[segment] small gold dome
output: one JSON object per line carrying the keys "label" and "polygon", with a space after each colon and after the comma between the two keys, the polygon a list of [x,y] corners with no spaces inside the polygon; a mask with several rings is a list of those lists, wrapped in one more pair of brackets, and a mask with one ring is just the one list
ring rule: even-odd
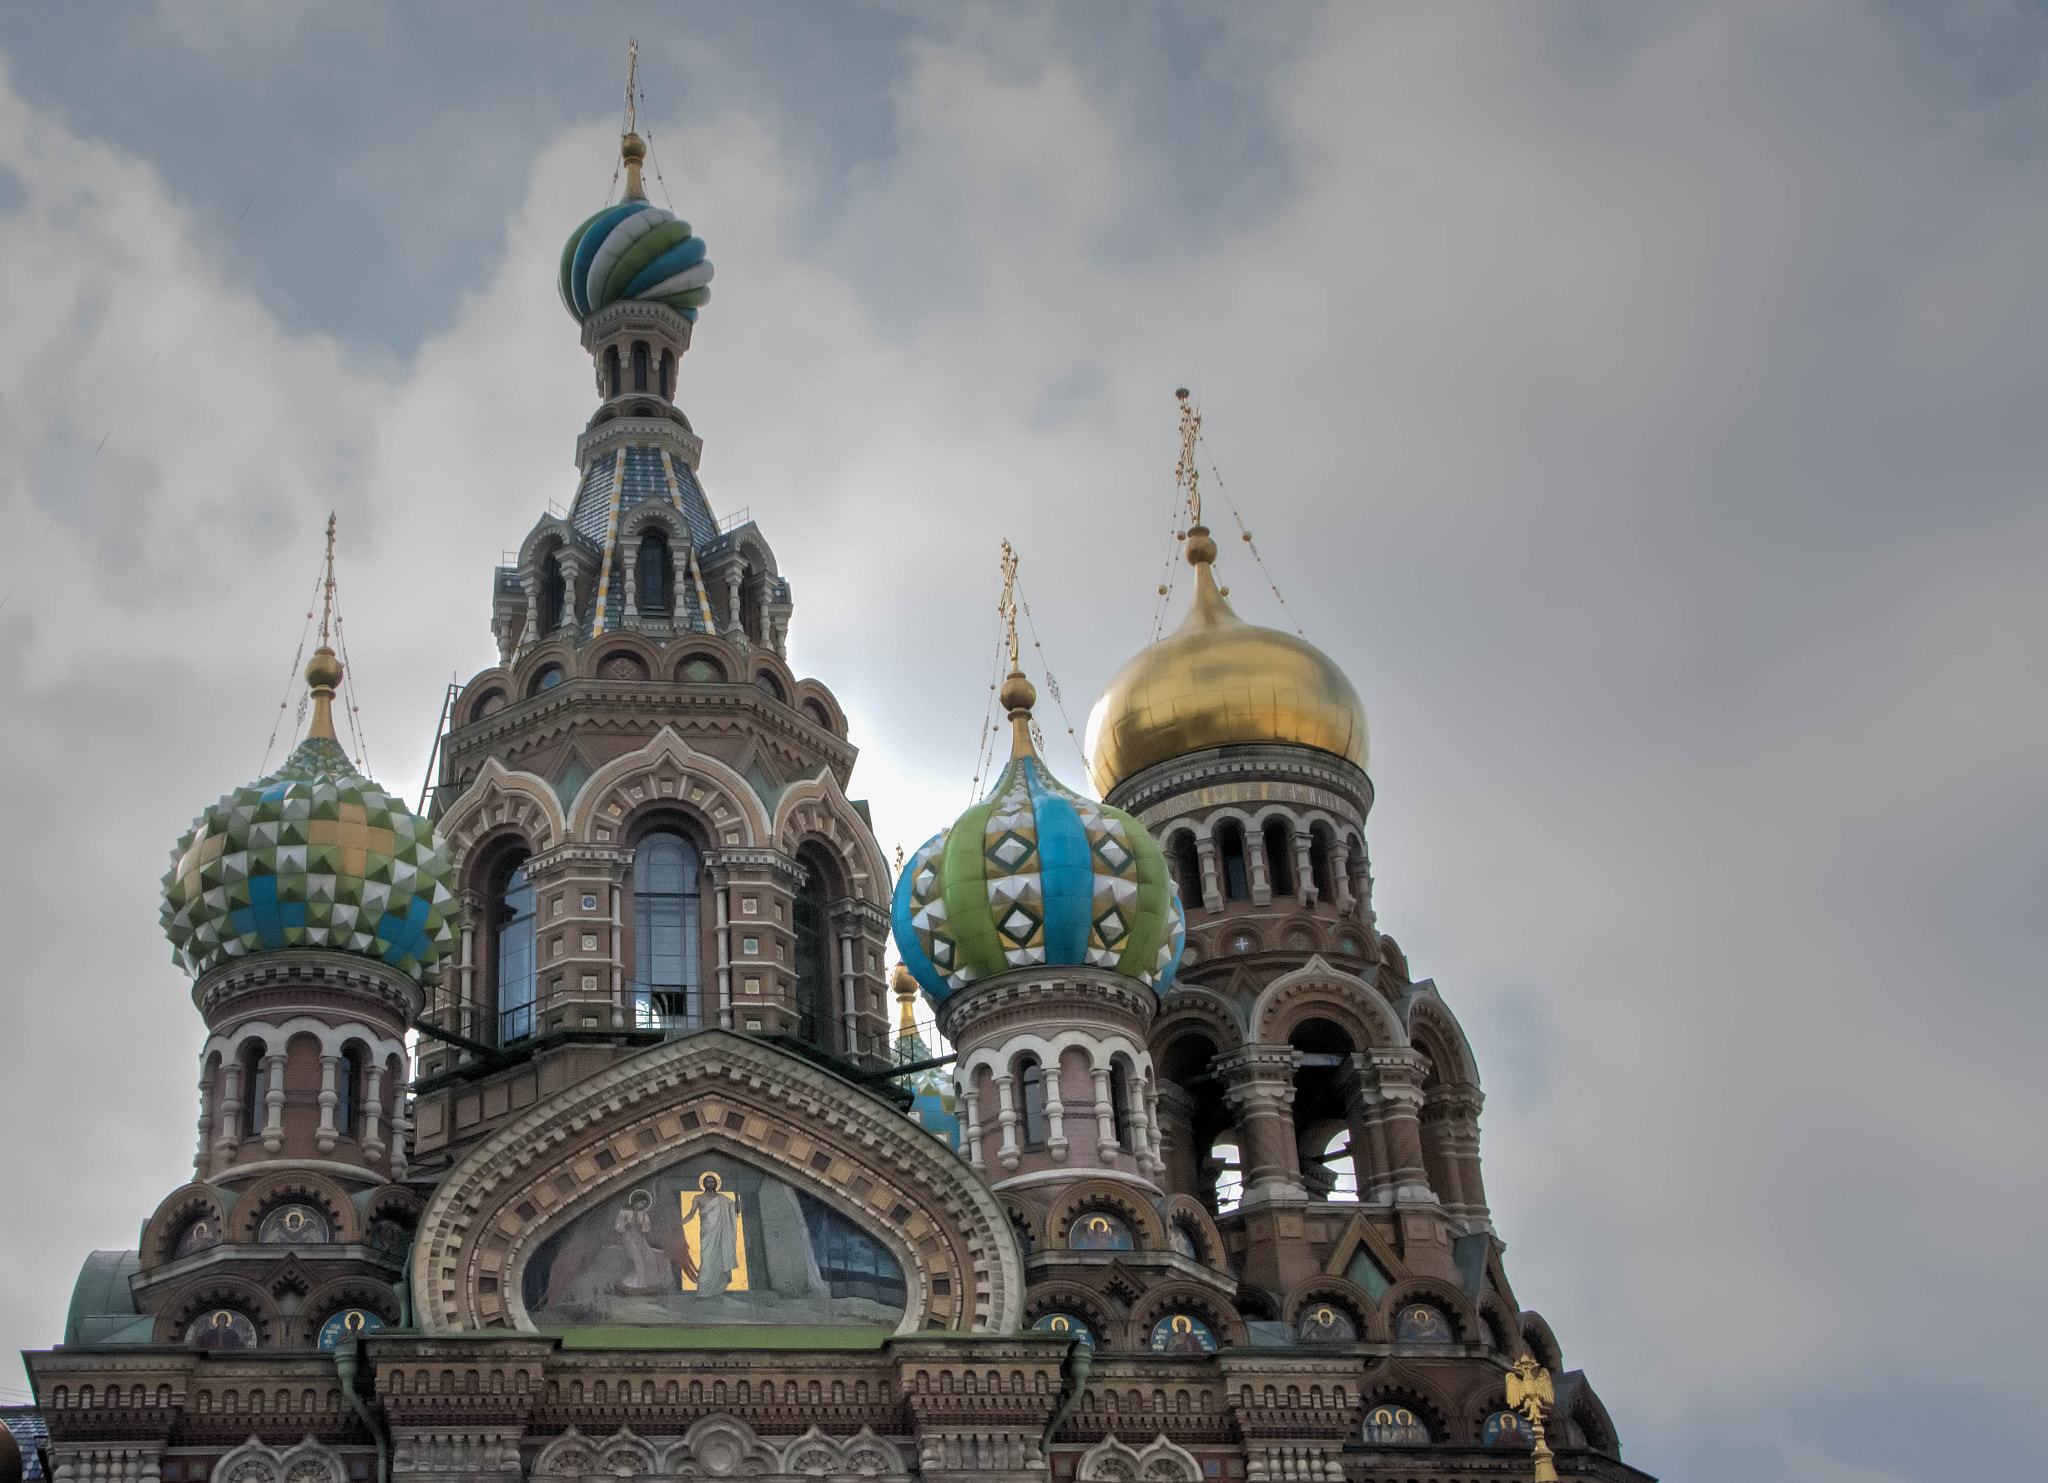
{"label": "small gold dome", "polygon": [[1366,715],[1355,688],[1334,662],[1298,636],[1244,623],[1217,588],[1209,563],[1216,549],[1206,529],[1190,530],[1188,555],[1197,569],[1192,608],[1174,632],[1136,655],[1114,676],[1089,717],[1086,745],[1091,780],[1105,797],[1115,785],[1152,765],[1205,748],[1243,743],[1280,743],[1319,748],[1364,767],[1368,758]]}

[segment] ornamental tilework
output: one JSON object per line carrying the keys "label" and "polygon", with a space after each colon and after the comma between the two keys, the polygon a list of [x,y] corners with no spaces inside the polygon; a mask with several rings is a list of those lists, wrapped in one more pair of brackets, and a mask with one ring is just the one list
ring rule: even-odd
{"label": "ornamental tilework", "polygon": [[1052,778],[1036,754],[1014,758],[985,799],[913,854],[898,883],[893,915],[899,951],[929,998],[938,1001],[979,979],[1022,966],[1089,965],[1128,975],[1163,992],[1171,984],[1185,938],[1178,893],[1156,842],[1130,815],[1072,792]]}
{"label": "ornamental tilework", "polygon": [[307,738],[276,773],[227,794],[197,818],[176,846],[163,885],[162,922],[177,961],[195,976],[233,957],[292,947],[329,947],[375,958],[420,979],[452,944],[455,904],[448,885],[451,861],[433,825],[356,772],[339,744],[328,738]]}

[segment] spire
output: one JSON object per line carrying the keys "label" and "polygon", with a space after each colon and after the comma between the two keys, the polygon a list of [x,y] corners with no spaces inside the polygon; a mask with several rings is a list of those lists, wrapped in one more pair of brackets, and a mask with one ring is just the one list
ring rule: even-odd
{"label": "spire", "polygon": [[1034,755],[1036,750],[1031,735],[1031,713],[1036,697],[1035,688],[1021,671],[1017,618],[1016,578],[1018,559],[1009,541],[1004,539],[1001,565],[1004,579],[998,608],[1004,619],[1010,670],[997,697],[1013,725],[1012,759]]}
{"label": "spire", "polygon": [[332,715],[332,701],[343,677],[344,670],[331,645],[335,590],[334,561],[336,518],[332,511],[327,526],[320,644],[306,666],[305,679],[311,690],[314,709],[307,736],[337,740]]}
{"label": "spire", "polygon": [[1176,481],[1184,490],[1189,522],[1186,553],[1188,561],[1199,570],[1197,603],[1201,601],[1201,588],[1213,589],[1213,577],[1210,570],[1219,551],[1203,520],[1196,452],[1201,426],[1201,413],[1191,402],[1189,388],[1181,387],[1174,393],[1180,404],[1181,455],[1176,470]]}
{"label": "spire", "polygon": [[628,69],[625,94],[625,118],[620,150],[626,173],[625,200],[645,200],[641,171],[648,148],[636,131],[637,39],[628,38]]}

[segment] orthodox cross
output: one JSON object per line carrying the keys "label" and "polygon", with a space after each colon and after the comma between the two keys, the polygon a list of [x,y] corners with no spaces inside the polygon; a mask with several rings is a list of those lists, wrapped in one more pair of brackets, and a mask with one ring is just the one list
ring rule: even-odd
{"label": "orthodox cross", "polygon": [[321,648],[329,647],[335,592],[334,557],[336,533],[336,515],[331,511],[326,530],[324,596],[320,635]]}
{"label": "orthodox cross", "polygon": [[1181,450],[1176,472],[1176,483],[1185,489],[1190,528],[1197,528],[1203,525],[1196,452],[1201,426],[1201,415],[1191,402],[1189,388],[1181,387],[1175,394],[1181,405],[1180,422]]}
{"label": "orthodox cross", "polygon": [[637,40],[629,37],[628,48],[628,69],[625,93],[625,127],[623,132],[629,134],[636,132],[636,108],[635,103],[637,60]]}
{"label": "orthodox cross", "polygon": [[1003,584],[998,606],[1005,623],[1006,640],[1011,672],[1020,672],[1020,654],[1017,624],[1018,605],[1016,591],[1016,579],[1018,559],[1010,542],[1004,538],[1002,545],[1001,569],[1003,574]]}

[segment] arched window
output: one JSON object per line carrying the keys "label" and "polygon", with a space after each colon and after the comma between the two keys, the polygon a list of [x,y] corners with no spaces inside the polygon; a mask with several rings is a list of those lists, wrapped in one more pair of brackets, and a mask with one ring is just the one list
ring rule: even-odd
{"label": "arched window", "polygon": [[1270,816],[1262,826],[1261,832],[1271,889],[1275,899],[1295,895],[1293,831],[1283,819]]}
{"label": "arched window", "polygon": [[1112,1060],[1108,1077],[1108,1084],[1115,1140],[1119,1147],[1126,1150],[1131,1148],[1128,1074],[1126,1064],[1120,1057]]}
{"label": "arched window", "polygon": [[244,1100],[243,1122],[245,1136],[256,1137],[263,1133],[267,1115],[267,1101],[270,1079],[270,1070],[264,1046],[259,1042],[251,1044],[244,1052],[242,1077]]}
{"label": "arched window", "polygon": [[832,972],[828,925],[829,903],[825,873],[817,862],[806,862],[806,876],[793,901],[795,992],[799,1038],[826,1051],[832,1049]]}
{"label": "arched window", "polygon": [[756,688],[778,702],[786,703],[786,698],[779,680],[770,672],[763,670],[755,676],[754,681]]}
{"label": "arched window", "polygon": [[1241,826],[1235,820],[1225,820],[1216,830],[1217,845],[1224,878],[1225,894],[1229,900],[1244,900],[1249,898],[1249,879],[1247,870],[1244,835]]}
{"label": "arched window", "polygon": [[566,577],[557,558],[551,554],[543,559],[540,587],[541,605],[540,631],[543,637],[553,632],[564,620],[567,604]]}
{"label": "arched window", "polygon": [[1311,831],[1309,854],[1313,885],[1317,893],[1317,902],[1334,905],[1337,900],[1331,866],[1330,834],[1324,827],[1317,826]]}
{"label": "arched window", "polygon": [[606,395],[610,397],[619,395],[621,390],[621,365],[618,349],[614,346],[607,346],[604,356]]}
{"label": "arched window", "polygon": [[1204,892],[1198,847],[1191,831],[1183,830],[1174,836],[1171,848],[1175,874],[1179,884],[1183,908],[1189,910],[1204,901]]}
{"label": "arched window", "polygon": [[648,387],[650,364],[649,345],[644,341],[635,341],[631,349],[633,386],[634,391],[646,391]]}
{"label": "arched window", "polygon": [[535,1028],[535,893],[522,862],[512,869],[496,902],[495,921],[496,998],[498,1042],[504,1045],[533,1035]]}
{"label": "arched window", "polygon": [[673,586],[673,565],[668,543],[662,532],[650,530],[643,535],[639,544],[637,578],[639,610],[644,613],[662,614],[670,611]]}
{"label": "arched window", "polygon": [[664,349],[661,354],[659,365],[659,391],[664,398],[673,400],[674,384],[675,359],[671,351]]}
{"label": "arched window", "polygon": [[1040,1148],[1046,1143],[1046,1131],[1044,1073],[1037,1059],[1027,1057],[1019,1065],[1024,1140],[1027,1147]]}
{"label": "arched window", "polygon": [[357,1133],[362,1082],[362,1059],[360,1050],[352,1046],[344,1050],[336,1065],[336,1096],[335,1123],[337,1132],[343,1136],[352,1136]]}
{"label": "arched window", "polygon": [[636,979],[634,986],[635,1023],[638,1028],[684,1029],[703,1025],[700,940],[701,904],[701,859],[693,843],[676,833],[660,832],[647,835],[636,850],[633,875]]}

